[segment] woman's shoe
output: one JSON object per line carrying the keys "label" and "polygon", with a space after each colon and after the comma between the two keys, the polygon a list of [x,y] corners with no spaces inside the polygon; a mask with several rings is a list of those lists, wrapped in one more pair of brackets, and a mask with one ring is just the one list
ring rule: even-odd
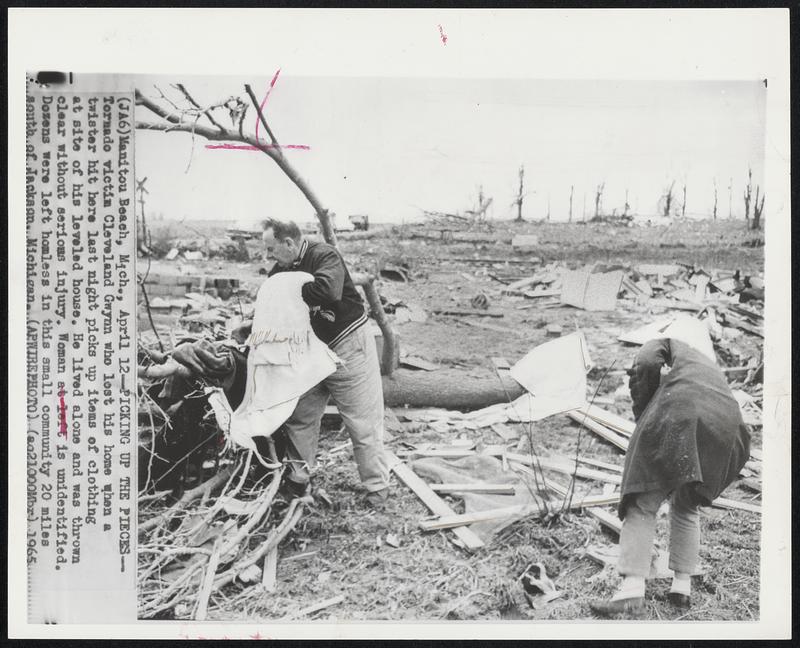
{"label": "woman's shoe", "polygon": [[689,595],[677,592],[669,592],[667,596],[668,601],[674,606],[681,609],[690,609],[690,597]]}
{"label": "woman's shoe", "polygon": [[599,601],[594,601],[589,603],[590,609],[597,615],[608,617],[614,617],[621,616],[631,618],[636,618],[641,616],[645,613],[644,597],[635,597],[623,599]]}

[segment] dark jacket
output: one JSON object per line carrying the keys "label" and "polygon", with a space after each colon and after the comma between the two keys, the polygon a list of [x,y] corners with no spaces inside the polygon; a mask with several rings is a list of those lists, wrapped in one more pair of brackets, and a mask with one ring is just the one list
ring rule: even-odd
{"label": "dark jacket", "polygon": [[332,348],[347,335],[366,322],[366,312],[362,300],[353,283],[343,259],[337,249],[327,243],[303,241],[298,260],[289,267],[282,267],[277,264],[271,269],[268,276],[285,271],[302,271],[314,275],[314,281],[302,286],[302,297],[309,307],[312,328],[319,339]]}
{"label": "dark jacket", "polygon": [[[750,434],[742,419],[739,407],[721,370],[709,359],[683,342],[671,339],[647,341],[635,359],[630,380],[630,388],[636,425],[626,456],[622,480],[622,497],[619,509],[619,518],[624,518],[630,495],[657,489],[669,492],[686,484],[690,485],[697,504],[708,505],[734,480],[749,457]],[[669,373],[662,377],[661,370],[664,365],[672,367]]]}

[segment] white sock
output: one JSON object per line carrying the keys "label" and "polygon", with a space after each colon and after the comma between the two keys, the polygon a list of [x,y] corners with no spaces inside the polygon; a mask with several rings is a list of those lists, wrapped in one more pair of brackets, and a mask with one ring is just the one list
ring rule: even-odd
{"label": "white sock", "polygon": [[633,598],[643,598],[645,591],[645,578],[640,576],[625,576],[618,590],[614,595],[611,600],[617,600]]}
{"label": "white sock", "polygon": [[689,596],[691,591],[691,576],[687,573],[675,572],[673,578],[670,592],[682,594]]}

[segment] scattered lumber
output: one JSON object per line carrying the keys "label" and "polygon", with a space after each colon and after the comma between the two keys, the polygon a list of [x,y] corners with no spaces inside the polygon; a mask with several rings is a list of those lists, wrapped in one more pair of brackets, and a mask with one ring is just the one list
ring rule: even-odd
{"label": "scattered lumber", "polygon": [[544,515],[543,509],[537,505],[519,505],[485,510],[462,514],[454,514],[441,517],[435,520],[422,520],[418,523],[423,530],[428,531],[443,529],[456,529],[474,523],[507,518],[513,516]]}
{"label": "scattered lumber", "polygon": [[635,428],[635,423],[619,415],[601,408],[594,404],[588,404],[574,411],[585,414],[604,426],[628,437],[632,435]]}
{"label": "scattered lumber", "polygon": [[[408,466],[399,460],[393,452],[386,451],[387,458],[392,469],[400,480],[406,484],[432,512],[440,516],[449,516],[455,514],[445,501],[440,497]],[[484,546],[483,541],[471,530],[459,527],[452,530],[461,543],[470,551]]]}
{"label": "scattered lumber", "polygon": [[726,498],[719,497],[712,502],[712,507],[747,511],[760,514],[762,510],[760,505],[735,500]]}
{"label": "scattered lumber", "polygon": [[474,482],[467,482],[465,483],[453,483],[431,484],[430,486],[433,491],[437,493],[452,493],[465,492],[489,494],[515,495],[515,486],[508,484],[490,484]]}
{"label": "scattered lumber", "polygon": [[344,601],[345,599],[344,595],[339,595],[334,597],[326,599],[318,603],[303,608],[284,617],[282,620],[286,621],[304,617],[327,608],[338,604]]}
{"label": "scattered lumber", "polygon": [[266,592],[273,592],[276,590],[277,582],[277,571],[278,549],[276,545],[273,549],[268,552],[265,558],[262,576],[262,586]]}
{"label": "scattered lumber", "polygon": [[599,423],[590,417],[575,410],[566,413],[569,418],[583,425],[602,438],[608,441],[616,446],[624,452],[627,451],[629,443],[628,439]]}
{"label": "scattered lumber", "polygon": [[[619,534],[622,528],[622,522],[618,517],[599,507],[593,506],[584,509],[585,511],[597,519],[603,525]],[[568,489],[550,480],[547,480],[547,487],[563,497],[567,497]]]}
{"label": "scattered lumber", "polygon": [[460,317],[465,316],[476,316],[498,318],[504,317],[504,315],[501,311],[477,309],[463,309],[441,308],[436,309],[431,309],[430,312],[434,314],[443,315],[456,316]]}
{"label": "scattered lumber", "polygon": [[[596,470],[574,466],[574,460],[572,460],[572,465],[567,461],[545,457],[539,457],[515,453],[504,453],[506,460],[515,462],[527,466],[533,466],[537,464],[543,469],[551,470],[566,475],[574,475],[581,478],[604,482],[619,485],[622,477],[618,474],[611,474]],[[494,452],[486,454],[492,454],[496,456],[502,456],[503,453],[497,453]]]}

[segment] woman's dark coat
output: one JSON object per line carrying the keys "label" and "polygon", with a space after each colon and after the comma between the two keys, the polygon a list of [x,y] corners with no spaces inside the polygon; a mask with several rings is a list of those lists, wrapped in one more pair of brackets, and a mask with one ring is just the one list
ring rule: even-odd
{"label": "woman's dark coat", "polygon": [[[643,346],[635,359],[629,383],[636,425],[627,452],[622,481],[622,496],[618,515],[623,518],[631,495],[652,490],[669,492],[688,484],[699,505],[708,505],[734,480],[749,457],[750,434],[742,419],[739,407],[721,370],[706,356],[684,343],[673,339],[651,340]],[[672,367],[666,375],[660,375],[664,366]]]}

